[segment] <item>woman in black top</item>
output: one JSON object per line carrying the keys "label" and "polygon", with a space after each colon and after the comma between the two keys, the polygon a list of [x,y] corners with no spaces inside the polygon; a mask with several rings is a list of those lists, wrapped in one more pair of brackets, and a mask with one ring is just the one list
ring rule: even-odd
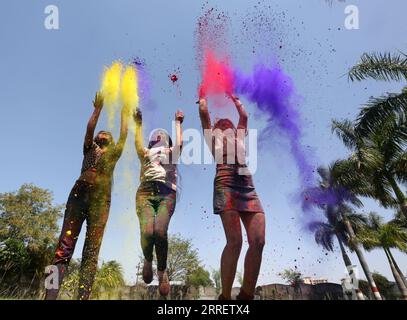
{"label": "woman in black top", "polygon": [[55,254],[54,265],[58,268],[58,289],[51,288],[46,290],[46,299],[51,300],[56,299],[67,267],[71,259],[84,221],[87,221],[86,236],[82,254],[78,295],[78,299],[89,299],[97,267],[99,252],[109,213],[114,168],[122,153],[127,136],[128,130],[129,106],[123,106],[121,113],[121,123],[120,136],[116,145],[111,133],[106,131],[100,131],[94,138],[94,133],[103,105],[103,96],[97,92],[94,102],[94,111],[88,123],[84,143],[84,157],[80,176],[70,193],[67,203],[61,232]]}

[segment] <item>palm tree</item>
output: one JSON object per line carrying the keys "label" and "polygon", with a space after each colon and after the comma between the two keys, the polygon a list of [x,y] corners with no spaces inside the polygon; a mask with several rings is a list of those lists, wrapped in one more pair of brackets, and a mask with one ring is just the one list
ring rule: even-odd
{"label": "palm tree", "polygon": [[107,263],[103,262],[101,268],[97,272],[94,285],[93,284],[92,293],[93,297],[97,298],[100,297],[102,290],[106,291],[109,299],[112,291],[123,286],[125,282],[124,279],[123,272],[121,264],[116,261],[108,261]]}
{"label": "palm tree", "polygon": [[[398,54],[384,53],[376,53],[368,54],[366,53],[362,55],[360,62],[350,69],[348,76],[351,81],[362,81],[367,79],[371,79],[379,81],[396,81],[398,82],[407,80],[407,55],[403,53]],[[357,134],[361,136],[365,136],[374,131],[384,123],[389,116],[405,117],[407,109],[407,87],[404,87],[401,93],[389,93],[378,98],[371,98],[367,106],[362,108],[357,120],[356,129]]]}
{"label": "palm tree", "polygon": [[[354,267],[346,251],[345,247],[345,243],[347,243],[348,239],[345,227],[342,221],[338,221],[338,219],[331,219],[327,222],[317,222],[313,223],[310,227],[311,231],[315,232],[315,239],[316,243],[322,246],[326,250],[332,252],[334,251],[334,238],[336,238],[338,242],[345,265],[349,273],[350,278],[353,279],[354,276],[352,267]],[[364,296],[359,287],[355,288],[356,295],[358,300],[364,300]],[[353,223],[357,223],[358,216],[352,217],[348,216],[348,220],[352,220]],[[334,215],[330,214],[326,214],[327,217],[338,217],[341,215],[338,213]],[[333,208],[328,208],[325,210],[333,210]]]}
{"label": "palm tree", "polygon": [[407,231],[394,221],[384,223],[382,218],[378,215],[374,213],[370,213],[368,217],[368,222],[364,230],[363,230],[358,234],[358,238],[366,250],[371,250],[377,248],[383,248],[387,258],[397,285],[402,295],[404,300],[407,300],[407,282],[391,252],[391,248],[395,248],[407,253]]}
{"label": "palm tree", "polygon": [[378,200],[383,207],[398,207],[405,216],[407,216],[407,199],[400,188],[400,183],[404,185],[407,181],[407,153],[405,149],[405,145],[407,141],[407,121],[403,118],[398,118],[394,115],[391,115],[373,131],[366,136],[362,136],[358,131],[357,124],[348,120],[342,121],[333,120],[332,129],[342,141],[346,147],[350,149],[352,153],[348,159],[339,162],[336,179],[349,190],[359,195],[372,198]]}
{"label": "palm tree", "polygon": [[[401,190],[398,183],[406,183],[406,166],[407,155],[404,148],[406,141],[407,97],[407,86],[405,86],[400,93],[389,93],[378,98],[371,98],[367,105],[361,109],[360,113],[352,130],[352,139],[348,140],[352,150],[356,141],[365,142],[364,139],[372,140],[375,145],[374,149],[378,152],[382,159],[375,158],[381,162],[386,164],[385,160],[391,160],[391,164],[384,168],[381,178],[385,184],[384,187],[392,190],[395,196],[395,198],[405,217],[407,217],[407,198]],[[348,76],[351,81],[361,81],[367,79],[372,79],[380,81],[403,81],[407,80],[407,55],[403,53],[395,54],[385,53],[383,54],[379,53],[365,54],[362,57],[360,62],[349,71]],[[334,122],[334,128],[339,131],[338,135],[346,135],[346,131],[341,132],[341,127],[336,127]],[[364,163],[367,159],[363,159],[359,158],[360,163]],[[377,131],[382,136],[377,139]],[[394,139],[390,134],[395,134]],[[366,147],[369,144],[363,143]]]}
{"label": "palm tree", "polygon": [[[354,194],[348,191],[340,184],[335,180],[337,167],[337,163],[335,163],[328,168],[318,167],[318,172],[321,178],[319,186],[315,187],[311,187],[304,191],[303,209],[308,210],[313,207],[323,209],[327,218],[331,225],[335,225],[341,223],[346,236],[346,243],[349,248],[356,253],[374,296],[376,300],[381,300],[381,297],[371,273],[369,267],[362,250],[354,233],[362,228],[363,222],[360,218],[360,215],[358,220],[352,210],[351,206],[361,207],[362,203]],[[314,223],[312,223],[311,228]]]}

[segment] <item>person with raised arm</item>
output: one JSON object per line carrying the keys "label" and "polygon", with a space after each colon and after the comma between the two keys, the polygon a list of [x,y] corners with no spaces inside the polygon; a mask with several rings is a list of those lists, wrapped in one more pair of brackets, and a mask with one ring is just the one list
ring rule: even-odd
{"label": "person with raised arm", "polygon": [[253,183],[252,177],[245,162],[245,150],[244,141],[247,131],[248,116],[243,105],[237,97],[231,96],[239,115],[239,120],[237,129],[229,118],[217,120],[212,127],[206,99],[200,98],[198,102],[199,106],[199,113],[206,142],[211,150],[216,162],[216,175],[214,181],[214,193],[213,197],[214,213],[220,215],[226,237],[226,243],[221,258],[221,272],[222,292],[218,300],[230,300],[233,283],[235,278],[237,265],[242,245],[242,238],[241,221],[244,225],[248,238],[249,248],[245,256],[243,283],[236,300],[249,300],[253,299],[262,259],[262,254],[265,241],[265,215]]}
{"label": "person with raised arm", "polygon": [[46,288],[45,299],[50,300],[57,299],[59,289],[74,251],[84,221],[86,221],[86,233],[82,255],[79,277],[78,299],[83,300],[89,299],[97,268],[99,252],[105,228],[109,215],[114,168],[122,153],[128,133],[128,119],[130,115],[130,108],[124,104],[121,111],[121,122],[120,135],[117,143],[115,143],[112,134],[107,131],[99,131],[94,137],[94,132],[103,107],[103,97],[101,93],[97,93],[93,102],[94,110],[88,122],[83,148],[84,157],[80,176],[73,186],[67,201],[62,228],[55,254],[54,263],[58,272],[58,288]]}
{"label": "person with raised arm", "polygon": [[153,279],[153,252],[155,248],[157,263],[157,272],[159,284],[159,291],[161,296],[167,296],[170,290],[170,286],[167,269],[168,237],[168,227],[176,205],[177,181],[177,164],[182,148],[182,130],[181,125],[185,116],[181,111],[177,111],[175,115],[176,142],[174,146],[170,137],[165,131],[160,129],[153,131],[147,148],[143,145],[142,124],[142,114],[139,109],[134,115],[134,119],[136,124],[135,135],[135,145],[137,154],[141,163],[140,178],[140,184],[137,191],[136,198],[136,208],[140,225],[141,241],[141,245],[144,257],[144,264],[142,273],[144,282],[147,284],[151,283]]}

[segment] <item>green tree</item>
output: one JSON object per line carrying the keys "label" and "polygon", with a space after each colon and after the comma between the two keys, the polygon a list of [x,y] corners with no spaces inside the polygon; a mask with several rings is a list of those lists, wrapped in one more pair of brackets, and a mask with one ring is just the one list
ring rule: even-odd
{"label": "green tree", "polygon": [[399,298],[399,295],[396,294],[393,289],[394,283],[390,282],[386,277],[375,271],[372,275],[381,293],[386,299],[387,300],[395,300]]}
{"label": "green tree", "polygon": [[[393,284],[395,283],[390,282],[387,278],[375,271],[372,275],[375,281],[376,282],[381,293],[387,300],[394,300],[399,298],[399,296],[395,293],[393,289]],[[359,287],[365,296],[370,297],[371,297],[371,294],[369,289],[369,285],[367,281],[360,279],[359,280]]]}
{"label": "green tree", "polygon": [[193,287],[198,288],[202,286],[202,287],[206,287],[213,286],[213,283],[210,277],[210,273],[201,266],[199,266],[194,270],[192,271],[187,280],[188,283]]}
{"label": "green tree", "polygon": [[183,295],[185,295],[190,287],[195,287],[212,285],[209,272],[206,271],[198,255],[198,251],[194,247],[191,240],[182,238],[179,234],[169,236],[168,256],[167,261],[167,270],[170,281],[179,281],[184,284]]}
{"label": "green tree", "polygon": [[216,291],[217,294],[220,294],[222,286],[221,283],[221,273],[219,269],[215,270],[212,270],[212,277],[213,281]]}
{"label": "green tree", "polygon": [[58,220],[61,216],[62,206],[52,204],[53,197],[50,191],[37,187],[32,184],[23,184],[18,191],[2,193],[0,195],[0,274],[2,274],[2,281],[1,285],[6,285],[11,282],[14,284],[13,288],[17,288],[34,293],[40,288],[40,280],[43,274],[45,267],[51,263],[58,230]]}
{"label": "green tree", "polygon": [[60,295],[61,297],[66,296],[70,299],[74,299],[77,295],[79,283],[79,274],[80,266],[81,262],[80,259],[71,259],[62,283]]}
{"label": "green tree", "polygon": [[286,282],[294,287],[296,287],[302,282],[303,278],[302,273],[296,270],[289,268],[291,269],[286,269],[282,272],[278,274],[281,278],[285,280]]}
{"label": "green tree", "polygon": [[102,293],[106,294],[108,299],[110,299],[113,292],[119,288],[121,288],[125,283],[121,264],[115,261],[108,261],[107,263],[103,262],[101,266],[98,270],[95,277],[95,282],[92,288],[92,295],[94,299],[100,298]]}
{"label": "green tree", "polygon": [[188,278],[200,265],[200,261],[198,255],[198,251],[194,248],[190,239],[186,239],[182,238],[179,234],[169,236],[167,268],[169,279],[171,281],[181,281],[186,283]]}
{"label": "green tree", "polygon": [[[325,226],[318,223],[313,223],[315,227],[314,231],[318,231],[318,227],[320,228],[319,235],[324,236],[325,234],[320,232],[325,232],[334,226],[333,232],[338,231],[341,240],[345,240],[345,244],[349,247],[349,249],[355,252],[357,256],[374,295],[376,299],[380,300],[381,298],[362,250],[357,240],[355,232],[362,228],[364,222],[362,217],[354,213],[352,206],[361,207],[362,203],[354,194],[346,189],[338,181],[338,162],[336,162],[328,168],[319,167],[318,172],[320,176],[319,186],[309,188],[304,191],[304,205],[306,210],[309,207],[318,207],[324,211],[329,223]],[[323,243],[327,240],[322,238],[320,242]],[[349,261],[344,262],[349,264]]]}
{"label": "green tree", "polygon": [[333,121],[333,129],[352,153],[348,159],[339,162],[338,179],[346,188],[359,195],[372,198],[379,201],[382,206],[386,208],[399,208],[404,215],[406,214],[404,207],[405,203],[405,197],[400,188],[400,183],[405,183],[407,180],[407,154],[405,148],[405,144],[407,140],[407,122],[403,119],[394,120],[389,118],[367,136],[361,136],[356,132],[355,123],[349,120],[341,121]]}
{"label": "green tree", "polygon": [[[340,125],[337,129],[340,135],[347,136],[348,145],[355,153],[359,165],[367,177],[378,169],[377,175],[372,176],[376,188],[380,188],[388,194],[391,190],[397,203],[406,218],[407,216],[407,197],[400,189],[400,185],[406,182],[407,155],[405,150],[406,136],[407,96],[407,86],[405,86],[400,93],[389,93],[378,98],[372,98],[361,110],[354,126],[347,126],[350,130],[342,130]],[[361,81],[367,79],[373,79],[379,81],[407,81],[407,56],[403,53],[396,54],[386,53],[375,53],[369,54],[365,53],[362,57],[360,62],[349,71],[349,78],[353,81]],[[381,201],[380,193],[376,198]],[[378,184],[382,184],[381,188]]]}
{"label": "green tree", "polygon": [[[343,216],[346,216],[353,226],[363,223],[359,215],[348,213],[348,210],[342,210],[347,207],[340,205],[327,203],[322,205],[317,202],[313,203],[322,209],[326,218],[326,222],[315,222],[310,225],[310,229],[315,233],[315,242],[326,250],[332,252],[334,251],[334,239],[337,239],[344,263],[349,273],[350,278],[353,279],[353,265],[348,254],[347,253],[345,247],[348,243],[349,239],[346,227],[344,223]],[[329,189],[331,184],[331,174],[330,169],[320,167],[318,170],[320,177],[320,184],[321,188],[320,192],[324,194],[324,190]],[[363,294],[355,287],[358,300],[364,300]],[[350,196],[348,200],[352,203],[359,204],[357,198]]]}
{"label": "green tree", "polygon": [[401,293],[404,300],[407,300],[407,291],[406,280],[391,252],[391,248],[395,248],[407,253],[407,231],[398,224],[393,222],[384,223],[381,217],[374,213],[370,213],[368,219],[366,226],[358,235],[359,241],[362,243],[366,250],[371,250],[377,248],[381,248],[384,250],[397,285]]}
{"label": "green tree", "polygon": [[[99,299],[103,297],[110,299],[115,291],[120,288],[125,284],[123,272],[121,264],[113,260],[114,261],[103,262],[101,266],[96,270],[95,281],[93,285],[91,299]],[[77,296],[79,281],[80,259],[72,259],[61,287],[61,297],[66,296],[71,299]]]}

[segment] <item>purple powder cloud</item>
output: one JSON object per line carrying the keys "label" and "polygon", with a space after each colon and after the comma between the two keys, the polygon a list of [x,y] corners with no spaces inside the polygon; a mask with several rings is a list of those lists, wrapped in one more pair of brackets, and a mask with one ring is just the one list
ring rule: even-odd
{"label": "purple powder cloud", "polygon": [[301,139],[303,135],[300,113],[295,102],[296,93],[294,84],[291,78],[284,72],[280,66],[276,65],[269,67],[264,64],[260,63],[255,65],[251,74],[245,74],[239,70],[235,70],[235,90],[236,94],[242,95],[257,106],[260,111],[267,116],[267,126],[261,136],[265,139],[276,125],[284,135],[288,138],[290,147],[290,152],[298,168],[301,181],[301,189],[303,190],[315,183],[314,168],[309,154],[305,147],[301,144]]}

